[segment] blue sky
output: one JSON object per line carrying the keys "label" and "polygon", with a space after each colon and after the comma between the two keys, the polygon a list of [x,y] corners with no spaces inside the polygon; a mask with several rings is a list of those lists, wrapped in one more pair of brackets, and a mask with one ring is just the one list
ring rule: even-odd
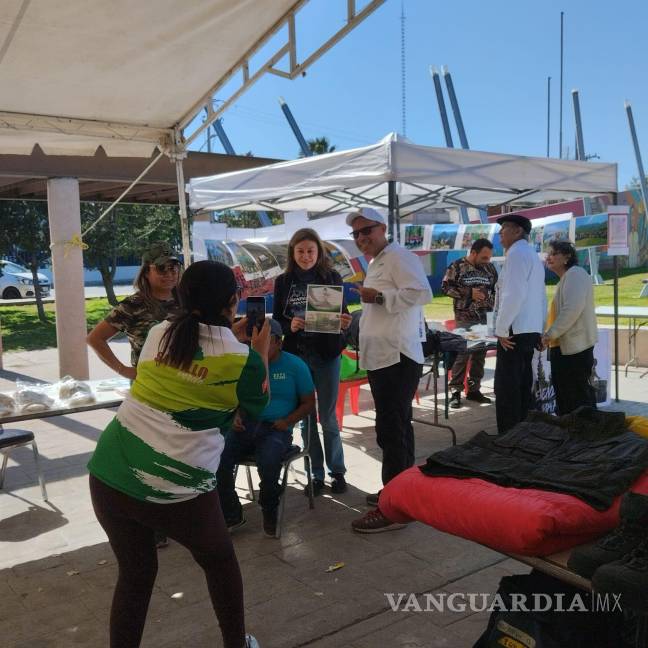
{"label": "blue sky", "polygon": [[[623,100],[631,101],[645,166],[648,166],[648,84],[644,83],[648,48],[648,3],[644,0],[575,0],[553,1],[508,0],[440,2],[432,0],[405,0],[407,83],[406,135],[417,143],[442,147],[445,143],[429,67],[447,65],[452,75],[471,149],[537,156],[546,156],[546,98],[547,76],[552,76],[551,155],[558,158],[558,119],[560,10],[565,12],[565,53],[563,111],[563,156],[574,157],[574,124],[571,89],[579,89],[586,154],[597,154],[603,162],[618,162],[620,190],[637,173]],[[309,69],[307,76],[291,81],[270,74],[263,78],[223,115],[223,125],[237,153],[288,159],[296,157],[300,149],[279,107],[278,96],[284,96],[307,139],[325,135],[339,150],[373,143],[392,130],[402,131],[401,89],[400,0],[389,0]],[[335,25],[342,25],[343,0],[310,0],[298,23],[299,51],[308,54]],[[214,150],[223,151],[219,141],[214,141]],[[459,144],[453,124],[455,146]]]}

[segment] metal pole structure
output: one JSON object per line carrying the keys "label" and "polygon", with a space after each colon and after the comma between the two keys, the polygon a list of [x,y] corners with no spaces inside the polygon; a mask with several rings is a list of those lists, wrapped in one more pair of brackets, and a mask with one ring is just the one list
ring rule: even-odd
{"label": "metal pole structure", "polygon": [[439,76],[439,73],[436,67],[430,66],[430,73],[431,73],[434,85],[441,118],[447,147],[452,148],[454,147],[448,119]]}
{"label": "metal pole structure", "polygon": [[560,82],[559,113],[559,159],[563,158],[562,143],[563,133],[562,129],[563,121],[563,82],[564,60],[564,12],[561,11],[560,16]]}
{"label": "metal pole structure", "polygon": [[586,160],[582,127],[581,115],[579,99],[579,91],[573,88],[572,93],[576,131],[576,159],[581,160]]}
{"label": "metal pole structure", "polygon": [[546,155],[549,159],[550,155],[550,112],[551,90],[551,76],[548,76],[547,79],[547,153]]}
{"label": "metal pole structure", "polygon": [[389,240],[392,242],[397,241],[396,228],[398,225],[396,216],[397,206],[396,182],[391,179],[388,183],[388,230]]}
{"label": "metal pole structure", "polygon": [[626,111],[637,165],[640,185],[644,207],[644,211],[648,214],[648,188],[641,155],[635,128],[632,110],[630,103],[626,100],[625,105]]}
{"label": "metal pole structure", "polygon": [[[615,401],[619,403],[619,360],[618,349],[619,345],[618,298],[618,290],[619,270],[618,257],[616,254],[613,258],[614,278],[614,283],[613,287],[614,295],[614,346],[615,368]],[[627,334],[631,334],[629,330]]]}
{"label": "metal pole structure", "polygon": [[226,134],[222,125],[222,121],[219,117],[219,119],[215,120],[212,127],[222,144],[225,151],[228,155],[236,155],[235,151],[229,139]]}
{"label": "metal pole structure", "polygon": [[450,101],[454,116],[460,140],[461,146],[464,149],[469,149],[469,147],[462,119],[451,76],[446,66],[442,66],[442,70],[446,85],[448,96]]}
{"label": "metal pole structure", "polygon": [[309,157],[313,154],[304,137],[288,106],[283,98],[284,97],[279,97],[279,102],[282,110],[298,142],[301,150],[304,157]]}
{"label": "metal pole structure", "polygon": [[182,242],[184,266],[186,269],[191,263],[191,246],[188,221],[188,213],[186,199],[183,160],[186,156],[182,134],[181,130],[175,129],[175,151],[169,156],[174,162],[175,160],[178,195],[180,222]]}

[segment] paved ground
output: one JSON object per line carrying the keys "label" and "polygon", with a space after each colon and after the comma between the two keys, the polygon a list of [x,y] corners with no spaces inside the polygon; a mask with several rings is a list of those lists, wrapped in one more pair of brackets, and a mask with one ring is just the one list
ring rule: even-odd
{"label": "paved ground", "polygon": [[[284,531],[280,541],[262,537],[260,511],[254,502],[244,506],[249,523],[233,536],[244,578],[248,627],[259,639],[263,648],[470,647],[486,627],[487,613],[392,612],[384,593],[465,592],[494,592],[502,575],[528,571],[526,567],[494,551],[414,522],[402,531],[363,537],[350,532],[349,523],[366,509],[363,497],[379,487],[379,451],[375,442],[370,394],[363,392],[360,416],[347,415],[343,432],[350,490],[342,496],[322,495],[311,512],[297,482],[289,486]],[[115,574],[114,558],[90,507],[85,466],[101,430],[113,413],[99,411],[23,424],[36,432],[50,495],[49,505],[41,501],[29,451],[14,451],[6,480],[7,492],[0,493],[0,643],[7,648],[52,648],[76,646],[99,648],[106,646],[107,619]],[[183,548],[173,544],[159,554],[161,564],[142,645],[149,648],[213,648],[221,645],[201,572]],[[55,377],[56,353],[45,351],[37,353],[4,355],[6,372],[0,372],[0,390],[19,374],[45,379]],[[494,430],[494,406],[470,406],[450,415],[461,443],[480,429]],[[621,381],[624,398],[618,407],[629,412],[648,414],[646,381],[635,371]],[[417,424],[417,459],[423,461],[429,454],[450,444],[448,433]],[[424,394],[416,416],[430,415],[431,398]],[[108,376],[109,372],[93,361],[93,378]],[[127,358],[128,344],[114,344],[117,352]],[[327,574],[327,566],[344,561],[344,568]],[[487,386],[492,384],[492,372],[487,372]]]}

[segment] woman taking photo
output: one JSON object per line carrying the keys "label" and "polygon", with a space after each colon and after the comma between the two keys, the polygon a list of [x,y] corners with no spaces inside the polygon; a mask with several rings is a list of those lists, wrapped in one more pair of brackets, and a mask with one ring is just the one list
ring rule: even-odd
{"label": "woman taking photo", "polygon": [[230,429],[236,409],[240,407],[252,416],[260,414],[267,402],[267,358],[269,342],[269,324],[252,334],[251,349],[236,338],[245,334],[245,319],[231,327],[239,300],[235,275],[226,265],[211,261],[202,261],[189,266],[178,286],[180,309],[173,318],[152,328],[142,348],[134,383],[116,415],[103,432],[88,466],[93,507],[117,558],[119,570],[110,616],[110,648],[135,648],[139,646],[158,567],[153,528],[159,530],[189,549],[197,563],[204,569],[211,600],[219,622],[225,648],[257,646],[256,641],[245,635],[242,584],[238,563],[220,507],[216,484],[216,473],[224,445],[222,430]]}
{"label": "woman taking photo", "polygon": [[[332,480],[330,489],[334,493],[346,492],[344,453],[336,416],[336,408],[340,371],[340,356],[343,346],[341,334],[313,333],[304,331],[307,290],[308,285],[342,286],[343,282],[339,273],[332,269],[329,257],[318,234],[311,228],[303,228],[294,233],[288,245],[288,257],[286,271],[275,279],[274,294],[273,318],[280,322],[284,333],[283,350],[298,356],[306,362],[312,374],[316,390],[317,410],[324,437],[324,454],[317,429],[317,416],[311,414],[310,427],[311,431],[310,450],[312,465],[314,494],[319,495],[324,487],[324,456]],[[341,316],[341,328],[347,328],[352,317],[344,312]]]}
{"label": "woman taking photo", "polygon": [[[123,377],[134,380],[138,358],[149,330],[154,325],[166,319],[172,312],[176,305],[175,290],[180,275],[180,263],[170,245],[165,242],[157,242],[150,245],[143,255],[142,264],[135,281],[136,293],[127,297],[101,322],[88,334],[87,341],[103,362]],[[124,365],[111,350],[108,341],[121,331],[126,334],[131,346],[131,366]]]}
{"label": "woman taking photo", "polygon": [[594,307],[592,277],[578,265],[575,247],[569,241],[555,241],[550,243],[545,265],[560,278],[549,312],[547,323],[548,328],[542,339],[544,347],[548,347],[551,366],[552,382],[555,388],[558,415],[567,414],[584,405],[596,407],[595,393],[591,383],[591,378],[594,359],[593,352],[597,339],[597,325]]}

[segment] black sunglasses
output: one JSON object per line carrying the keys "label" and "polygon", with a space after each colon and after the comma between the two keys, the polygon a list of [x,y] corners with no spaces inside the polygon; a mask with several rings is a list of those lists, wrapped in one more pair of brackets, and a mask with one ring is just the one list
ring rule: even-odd
{"label": "black sunglasses", "polygon": [[170,273],[168,274],[173,274],[179,271],[180,266],[180,262],[170,262],[166,264],[155,264],[155,268],[158,274],[164,275]]}
{"label": "black sunglasses", "polygon": [[358,229],[351,232],[352,235],[355,240],[357,240],[361,234],[366,236],[370,234],[373,228],[377,227],[380,223],[375,223],[375,224]]}

